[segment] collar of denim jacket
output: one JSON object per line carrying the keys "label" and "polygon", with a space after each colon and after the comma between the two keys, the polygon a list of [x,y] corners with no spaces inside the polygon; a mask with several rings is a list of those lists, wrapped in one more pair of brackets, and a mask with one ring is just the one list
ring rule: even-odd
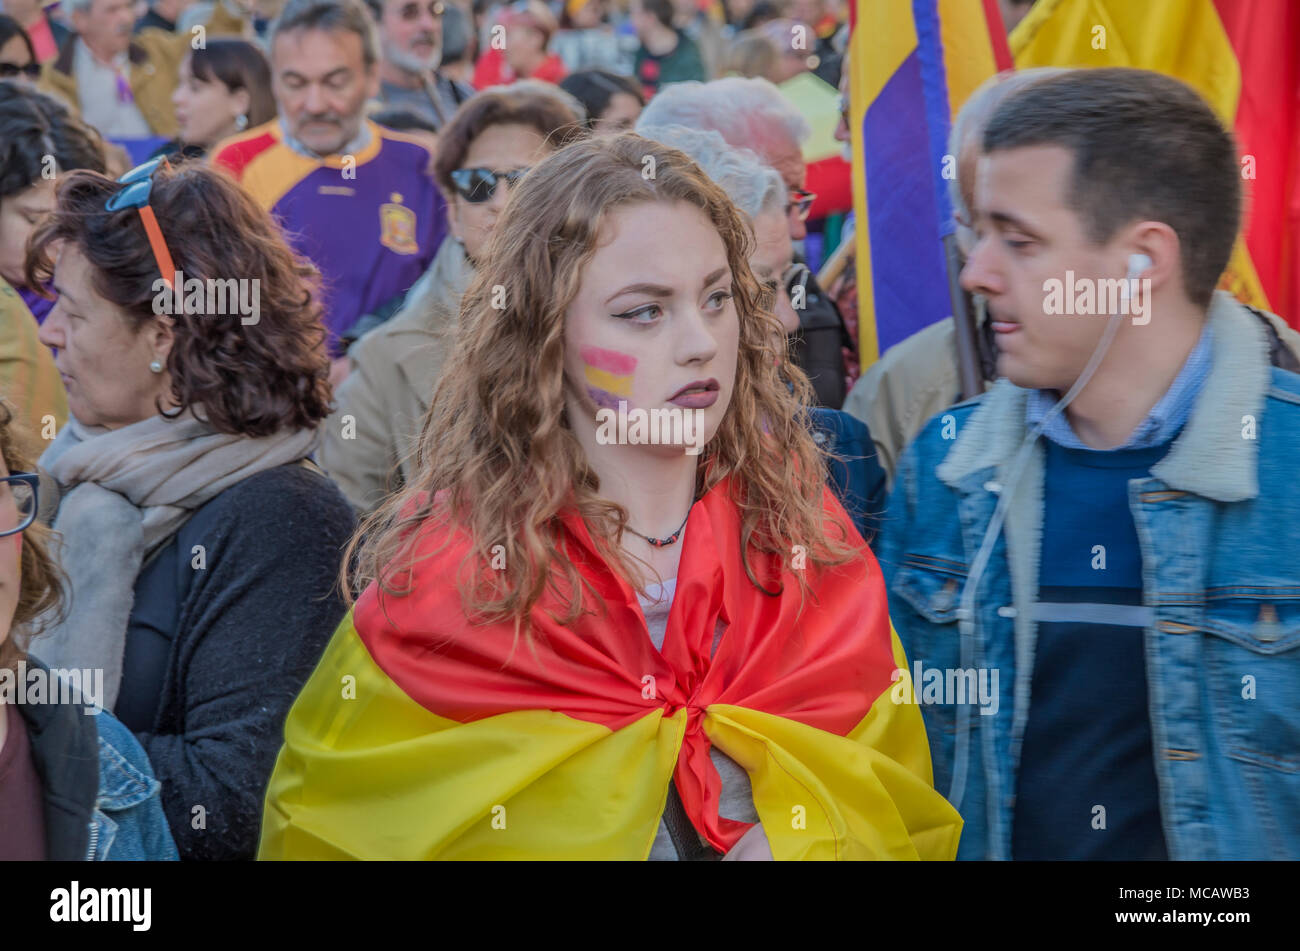
{"label": "collar of denim jacket", "polygon": [[[1258,496],[1258,439],[1244,436],[1244,429],[1253,419],[1256,428],[1262,416],[1271,383],[1268,340],[1259,320],[1225,291],[1215,291],[1207,317],[1212,331],[1212,365],[1185,426],[1166,456],[1150,472],[1169,487],[1221,502],[1240,501]],[[1026,435],[1026,405],[1030,391],[1001,379],[982,396],[979,406],[963,426],[954,445],[936,471],[938,478],[955,489],[972,474],[994,466],[1001,474],[1009,466]]]}

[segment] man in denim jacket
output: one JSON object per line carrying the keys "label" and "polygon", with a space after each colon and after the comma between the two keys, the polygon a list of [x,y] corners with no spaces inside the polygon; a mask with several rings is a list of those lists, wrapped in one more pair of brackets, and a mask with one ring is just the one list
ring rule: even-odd
{"label": "man in denim jacket", "polygon": [[[1172,79],[1144,71],[1096,68],[1045,79],[1006,100],[986,128],[974,210],[978,241],[961,276],[965,288],[985,297],[997,341],[1000,381],[982,396],[933,418],[902,457],[878,552],[891,594],[891,615],[913,667],[898,674],[896,701],[923,703],[937,789],[949,795],[966,821],[958,858],[1294,859],[1300,856],[1300,503],[1294,474],[1300,459],[1300,376],[1272,367],[1263,322],[1215,285],[1227,265],[1241,216],[1241,181],[1234,142],[1198,95]],[[1056,404],[1074,388],[1078,391],[1062,412]]]}

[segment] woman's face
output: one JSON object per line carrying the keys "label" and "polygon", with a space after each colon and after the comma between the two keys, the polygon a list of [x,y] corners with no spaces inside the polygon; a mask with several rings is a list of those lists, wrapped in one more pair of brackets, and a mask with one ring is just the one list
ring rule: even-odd
{"label": "woman's face", "polygon": [[[0,537],[0,645],[4,644],[9,635],[21,592],[21,561],[22,533]],[[0,528],[8,529],[18,524],[18,509],[12,492],[8,484],[0,483]],[[10,473],[4,458],[0,455],[0,477],[7,477]]]}
{"label": "woman's face", "polygon": [[155,415],[160,398],[169,391],[170,379],[167,370],[154,374],[148,367],[155,359],[165,365],[173,336],[164,316],[148,322],[137,332],[132,330],[127,317],[117,306],[100,296],[93,287],[93,269],[77,246],[64,243],[58,254],[53,283],[60,298],[40,328],[39,339],[56,350],[55,362],[67,391],[70,412],[83,424],[117,429]]}
{"label": "woman's face", "polygon": [[642,105],[634,96],[623,92],[616,92],[611,97],[608,105],[594,123],[594,131],[598,133],[618,133],[632,129],[642,110]]}
{"label": "woman's face", "polygon": [[0,200],[0,277],[15,287],[23,286],[27,242],[34,229],[55,207],[56,182],[52,179],[41,179],[25,189]]}
{"label": "woman's face", "polygon": [[14,35],[0,46],[0,79],[8,79],[34,85],[36,77],[27,74],[34,62],[23,39],[20,35]]}
{"label": "woman's face", "polygon": [[236,118],[246,112],[249,106],[248,92],[241,90],[234,93],[222,82],[214,77],[207,80],[196,77],[191,70],[191,58],[187,56],[182,62],[179,71],[179,82],[172,97],[179,129],[178,137],[183,144],[210,148],[222,139],[236,132]]}
{"label": "woman's face", "polygon": [[[733,278],[724,244],[717,230],[703,211],[684,203],[655,202],[621,206],[607,215],[596,251],[585,269],[580,290],[568,309],[565,328],[566,403],[570,420],[584,445],[602,444],[596,411],[626,403],[628,410],[668,410],[661,420],[681,419],[678,432],[698,434],[689,444],[700,449],[717,433],[734,391],[739,343],[739,320],[732,294]],[[637,452],[682,453],[680,445],[637,445]]]}
{"label": "woman's face", "polygon": [[[460,166],[466,169],[481,168],[501,174],[531,167],[541,162],[551,151],[544,138],[534,127],[519,124],[503,124],[489,127],[473,140]],[[473,203],[454,192],[449,208],[449,221],[452,234],[463,243],[467,254],[472,261],[479,260],[508,196],[509,185],[500,181],[488,201]]]}

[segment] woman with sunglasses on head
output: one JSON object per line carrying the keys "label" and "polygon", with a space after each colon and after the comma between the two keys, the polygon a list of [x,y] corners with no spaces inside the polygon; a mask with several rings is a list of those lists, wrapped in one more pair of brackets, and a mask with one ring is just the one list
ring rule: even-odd
{"label": "woman with sunglasses on head", "polygon": [[47,551],[48,529],[35,520],[39,502],[39,481],[24,451],[9,407],[0,400],[0,860],[170,860],[178,856],[161,807],[158,786],[143,748],[123,725],[101,708],[93,674],[88,680],[79,676],[75,690],[61,684],[56,674],[28,652],[30,640],[40,633],[40,618],[56,611],[66,598],[59,569]]}
{"label": "woman with sunglasses on head", "polygon": [[97,173],[75,172],[60,185],[57,208],[32,237],[28,274],[51,275],[60,300],[40,329],[67,387],[71,418],[39,462],[60,489],[52,525],[61,536],[59,559],[70,580],[71,611],[51,627],[42,649],[47,663],[104,669],[104,705],[138,736],[162,785],[163,805],[182,858],[235,859],[253,856],[261,798],[285,713],[344,609],[332,582],[354,518],[338,490],[308,460],[329,405],[328,365],[314,268],[291,253],[275,221],[225,174],[195,163],[172,167],[158,159],[115,182]]}
{"label": "woman with sunglasses on head", "polygon": [[576,101],[552,85],[526,79],[511,86],[485,90],[465,102],[442,132],[433,172],[446,198],[452,240],[444,241],[428,272],[411,289],[399,314],[362,337],[350,350],[352,370],[339,389],[337,408],[325,428],[320,460],[354,506],[367,513],[410,476],[412,463],[408,458],[452,343],[452,331],[461,296],[482,260],[513,183],[533,165],[582,131],[584,115]]}
{"label": "woman with sunglasses on head", "polygon": [[[363,525],[348,590],[363,590],[294,708],[268,795],[259,856],[266,858],[741,859],[953,858],[961,819],[933,788],[920,710],[895,700],[897,669],[907,666],[890,627],[880,570],[829,490],[804,408],[807,378],[781,365],[780,328],[747,262],[750,228],[723,192],[683,153],[628,133],[574,142],[534,168],[517,188],[462,305],[457,342],[421,434],[418,465],[407,487]],[[339,679],[347,674],[364,703],[340,699]],[[642,414],[678,421],[648,437]],[[614,408],[640,430],[609,422]]]}
{"label": "woman with sunglasses on head", "polygon": [[33,231],[54,206],[57,176],[76,168],[104,169],[102,142],[95,131],[70,114],[67,106],[23,83],[0,81],[0,394],[6,395],[27,430],[52,440],[54,428],[63,424],[67,416],[67,400],[49,350],[38,341],[38,326],[53,304],[27,284],[25,272],[26,244]]}

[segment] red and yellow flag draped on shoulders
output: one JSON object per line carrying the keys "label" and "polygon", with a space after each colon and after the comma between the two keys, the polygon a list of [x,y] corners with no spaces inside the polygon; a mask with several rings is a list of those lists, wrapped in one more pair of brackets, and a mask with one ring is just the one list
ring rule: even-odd
{"label": "red and yellow flag draped on shoulders", "polygon": [[[933,786],[928,748],[918,706],[892,703],[895,670],[908,666],[888,620],[882,575],[865,544],[848,564],[810,572],[810,595],[801,612],[801,590],[792,570],[775,555],[751,554],[755,575],[774,596],[757,591],[741,564],[739,514],[724,481],[692,508],[662,651],[651,642],[635,591],[601,559],[582,520],[565,515],[560,545],[603,604],[567,628],[553,620],[563,607],[550,591],[532,611],[533,637],[516,641],[513,623],[473,624],[465,616],[457,583],[471,543],[458,531],[447,545],[443,528],[422,531],[410,594],[392,597],[370,585],[339,629],[288,718],[285,741],[268,792],[259,857],[274,859],[646,859],[674,779],[693,825],[717,850],[730,849],[750,826],[718,816],[720,778],[708,755],[713,744],[748,771],[757,812],[776,859],[954,858],[962,820]],[[838,502],[825,492],[827,517],[845,519]],[[718,622],[726,629],[710,657]]]}

